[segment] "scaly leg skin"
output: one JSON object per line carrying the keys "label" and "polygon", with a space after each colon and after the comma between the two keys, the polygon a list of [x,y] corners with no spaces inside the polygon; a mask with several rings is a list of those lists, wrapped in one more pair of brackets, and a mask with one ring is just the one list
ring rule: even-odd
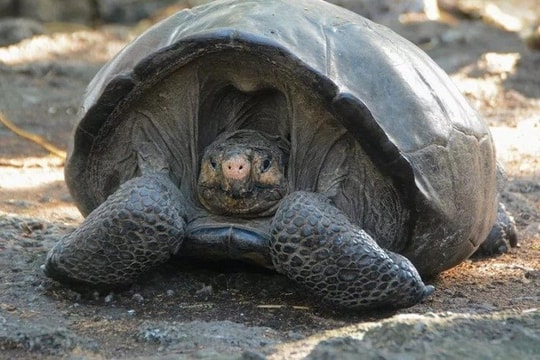
{"label": "scaly leg skin", "polygon": [[310,289],[327,301],[344,308],[363,309],[382,307],[398,308],[413,306],[434,291],[433,286],[425,286],[413,265],[404,257],[398,254],[383,250],[371,237],[357,226],[351,223],[342,211],[331,205],[328,199],[320,194],[299,191],[291,194],[282,201],[271,225],[272,239],[270,244],[272,260],[277,270]]}
{"label": "scaly leg skin", "polygon": [[43,269],[46,275],[67,285],[78,285],[109,286],[126,284],[131,282],[144,272],[157,265],[167,261],[172,253],[177,253],[184,237],[185,221],[185,212],[183,196],[165,174],[150,174],[129,180],[125,183],[101,205],[92,212],[74,232],[60,240],[49,252]]}
{"label": "scaly leg skin", "polygon": [[475,257],[492,256],[508,252],[509,247],[516,247],[518,243],[517,231],[514,219],[507,211],[504,205],[500,202],[498,209],[498,213],[497,220],[486,239],[481,245],[474,255]]}

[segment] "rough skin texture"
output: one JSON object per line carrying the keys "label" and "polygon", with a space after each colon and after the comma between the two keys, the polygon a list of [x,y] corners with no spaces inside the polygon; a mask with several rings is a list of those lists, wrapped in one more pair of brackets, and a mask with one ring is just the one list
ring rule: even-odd
{"label": "rough skin texture", "polygon": [[353,308],[394,307],[405,307],[414,305],[434,290],[432,286],[425,286],[413,265],[401,255],[385,251],[365,232],[351,223],[343,213],[335,207],[321,194],[302,192],[295,192],[284,199],[277,212],[272,223],[271,253],[273,262],[277,270],[307,287],[327,301],[342,307]]}
{"label": "rough skin texture", "polygon": [[62,282],[74,284],[90,284],[96,286],[118,285],[131,282],[142,273],[157,265],[165,262],[178,250],[184,237],[185,219],[184,201],[181,193],[170,181],[166,175],[153,174],[138,177],[126,182],[112,195],[86,218],[79,228],[56,244],[48,254],[44,270],[48,276]]}
{"label": "rough skin texture", "polygon": [[499,255],[508,252],[509,247],[516,247],[518,242],[517,229],[514,219],[507,211],[503,203],[499,203],[497,219],[486,239],[479,248],[474,255],[477,257]]}

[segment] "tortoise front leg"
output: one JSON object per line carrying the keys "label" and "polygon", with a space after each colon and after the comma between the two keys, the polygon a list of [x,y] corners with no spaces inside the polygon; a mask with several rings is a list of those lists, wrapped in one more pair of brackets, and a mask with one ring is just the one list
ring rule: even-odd
{"label": "tortoise front leg", "polygon": [[47,276],[64,283],[73,284],[87,284],[101,286],[119,285],[131,282],[141,274],[151,268],[168,260],[171,254],[177,252],[184,238],[185,220],[184,198],[180,192],[165,174],[150,174],[132,179],[121,185],[119,189],[89,215],[75,231],[61,239],[49,252],[43,269]]}
{"label": "tortoise front leg", "polygon": [[433,286],[425,286],[416,270],[409,260],[398,254],[383,250],[366,232],[350,222],[343,212],[330,204],[329,200],[321,194],[304,192],[295,192],[284,199],[273,220],[271,227],[272,240],[270,244],[273,263],[277,270],[307,287],[326,300],[342,307],[356,309],[382,307],[407,307],[415,304],[434,291]]}

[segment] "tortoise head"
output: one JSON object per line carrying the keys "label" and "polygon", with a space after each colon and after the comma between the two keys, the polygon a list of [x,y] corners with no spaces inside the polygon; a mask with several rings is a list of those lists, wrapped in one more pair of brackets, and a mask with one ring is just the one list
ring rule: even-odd
{"label": "tortoise head", "polygon": [[269,216],[275,212],[280,201],[287,193],[288,188],[285,173],[288,156],[288,149],[280,139],[261,132],[250,130],[241,130],[230,133],[223,134],[207,147],[202,158],[197,187],[198,197],[203,206],[213,214],[247,217]]}

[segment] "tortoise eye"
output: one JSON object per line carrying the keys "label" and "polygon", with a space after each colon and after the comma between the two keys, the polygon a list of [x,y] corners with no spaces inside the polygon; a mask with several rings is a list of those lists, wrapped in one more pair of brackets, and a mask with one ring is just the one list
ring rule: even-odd
{"label": "tortoise eye", "polygon": [[213,170],[216,170],[217,166],[217,162],[213,159],[210,160],[210,165]]}
{"label": "tortoise eye", "polygon": [[270,168],[271,164],[271,160],[269,159],[265,159],[262,163],[261,168],[261,172],[267,172]]}

